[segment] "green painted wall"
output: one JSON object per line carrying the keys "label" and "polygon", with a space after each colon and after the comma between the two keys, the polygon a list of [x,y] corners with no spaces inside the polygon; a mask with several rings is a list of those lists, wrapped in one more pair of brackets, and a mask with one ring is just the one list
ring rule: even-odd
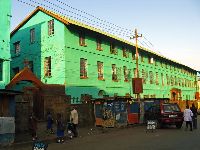
{"label": "green painted wall", "polygon": [[[126,66],[130,71],[129,79],[134,78],[134,68],[136,68],[135,60],[133,60],[132,56],[135,52],[134,47],[99,34],[73,25],[66,25],[56,20],[54,21],[55,27],[55,32],[53,36],[48,36],[48,21],[52,19],[51,17],[41,12],[39,12],[31,19],[12,36],[11,40],[12,60],[11,64],[12,68],[19,66],[21,70],[23,67],[23,60],[26,58],[34,62],[34,73],[44,82],[51,84],[66,84],[66,94],[71,96],[72,100],[78,98],[78,101],[80,101],[81,94],[87,94],[92,95],[93,98],[99,98],[98,94],[100,90],[103,90],[105,95],[114,96],[114,95],[123,96],[131,92],[131,96],[136,97],[132,92],[132,82],[124,82],[123,66]],[[182,94],[182,100],[193,100],[196,90],[194,83],[196,80],[196,72],[190,68],[173,62],[143,50],[139,48],[139,65],[140,77],[144,77],[144,70],[147,77],[143,93],[140,98],[148,97],[165,98],[171,98],[170,90],[174,88],[180,89]],[[180,86],[177,84],[171,85],[167,85],[166,74],[170,77],[175,77],[190,81],[191,85],[189,86],[182,86],[182,81]],[[44,58],[50,56],[52,59],[52,76],[44,79]],[[80,79],[80,58],[87,59],[88,67],[88,79]],[[112,81],[112,64],[116,64],[117,67],[122,69],[119,72],[120,79],[116,82]],[[104,70],[104,80],[98,80],[97,61],[103,62]],[[21,52],[19,56],[14,56],[13,51],[13,43],[18,41],[20,41],[21,45]],[[79,31],[85,32],[86,46],[79,46]],[[36,40],[34,44],[30,44],[30,29],[35,27],[36,33]],[[117,55],[110,54],[110,41],[116,42],[116,46],[118,51]],[[96,37],[101,37],[102,43],[101,45],[103,50],[101,51],[96,50]],[[125,46],[129,51],[129,57],[127,58],[123,57],[122,47]],[[150,77],[149,72],[152,71],[154,75],[153,84],[150,84]],[[148,61],[149,56],[154,58],[154,63],[149,65]],[[161,72],[164,77],[164,85],[162,85]],[[156,72],[158,72],[158,85],[156,82]],[[11,76],[13,76],[13,72],[11,72]],[[184,74],[183,70],[187,71]]]}
{"label": "green painted wall", "polygon": [[[54,22],[56,30],[54,34],[55,35],[49,36],[48,33],[48,21],[52,19],[51,17],[41,12],[39,12],[31,19],[11,37],[11,54],[12,58],[11,65],[11,78],[15,76],[14,75],[13,68],[19,67],[19,70],[22,70],[24,67],[24,60],[33,61],[33,71],[35,75],[45,83],[54,84],[64,84],[64,58],[62,53],[64,52],[64,25],[60,23],[56,20]],[[51,56],[52,62],[52,70],[51,72],[52,76],[50,77],[45,78],[44,75],[44,61],[45,57],[48,57]],[[14,52],[14,43],[20,41],[20,52],[17,56]],[[35,30],[35,42],[33,43],[30,42],[30,30],[34,28]]]}
{"label": "green painted wall", "polygon": [[5,88],[5,84],[6,86],[10,80],[10,44],[10,27],[11,9],[11,0],[1,0],[0,3],[0,12],[1,16],[0,27],[0,89],[4,89]]}
{"label": "green painted wall", "polygon": [[[132,82],[124,82],[123,66],[126,66],[128,70],[129,68],[131,73],[130,78],[134,78],[134,68],[136,68],[136,61],[132,57],[132,53],[135,54],[134,48],[121,42],[115,41],[118,53],[118,55],[110,54],[110,41],[112,40],[102,35],[73,26],[69,26],[65,31],[66,39],[66,51],[65,55],[66,59],[66,79],[67,89],[66,93],[69,95],[74,95],[71,97],[76,97],[80,94],[90,94],[97,99],[99,90],[103,90],[107,93],[105,94],[113,97],[115,92],[119,96],[125,96],[128,92],[134,97],[136,96],[132,92]],[[169,77],[173,76],[178,78],[190,80],[192,84],[196,79],[196,75],[195,71],[169,61],[140,49],[139,50],[140,55],[139,62],[139,73],[142,78],[142,69],[149,74],[149,71],[153,71],[154,77],[153,84],[150,84],[149,75],[146,80],[146,84],[143,85],[144,90],[141,96],[143,98],[148,95],[149,98],[153,96],[157,98],[171,98],[170,91],[173,88],[182,89],[182,99],[185,100],[187,99],[190,100],[194,99],[195,87],[184,87],[176,85],[172,86],[167,84],[166,77],[166,73]],[[88,65],[88,79],[80,79],[80,58],[84,58],[87,59]],[[121,69],[120,77],[122,79],[117,82],[112,81],[112,64],[117,64],[115,65]],[[105,81],[98,80],[97,75],[97,61],[100,61],[104,63],[104,77]],[[86,38],[86,46],[79,46],[79,31],[84,31]],[[103,51],[96,50],[96,37],[101,37],[102,41],[102,47]],[[129,51],[129,57],[127,58],[123,57],[123,53],[122,48],[124,45]],[[191,71],[192,75],[181,73],[181,69],[186,69]],[[148,64],[148,58],[150,56],[154,58],[154,64]],[[156,78],[155,75],[158,71],[158,86],[155,82]],[[164,77],[164,85],[162,85],[161,72]],[[168,65],[168,67],[162,67],[160,63],[164,63]],[[141,56],[145,57],[141,63]],[[174,67],[170,69],[170,65]],[[73,73],[73,76],[68,75]],[[180,68],[175,70],[176,67]]]}

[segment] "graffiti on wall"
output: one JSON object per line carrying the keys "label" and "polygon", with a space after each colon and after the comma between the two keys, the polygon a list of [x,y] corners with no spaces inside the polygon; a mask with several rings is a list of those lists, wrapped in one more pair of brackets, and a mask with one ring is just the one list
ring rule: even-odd
{"label": "graffiti on wall", "polygon": [[102,109],[102,115],[103,119],[102,126],[105,127],[114,127],[115,123],[115,117],[113,111],[112,112],[113,107],[113,103],[109,103],[105,102]]}

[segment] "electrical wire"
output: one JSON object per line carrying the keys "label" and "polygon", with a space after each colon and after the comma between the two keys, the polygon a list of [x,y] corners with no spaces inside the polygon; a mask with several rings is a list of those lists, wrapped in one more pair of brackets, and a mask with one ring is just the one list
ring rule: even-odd
{"label": "electrical wire", "polygon": [[[51,1],[47,0],[43,0],[42,2],[46,2],[45,4],[37,1],[32,0],[28,0],[32,3],[28,3],[27,1],[17,0],[18,1],[32,7],[37,7],[38,4],[39,5],[45,6],[44,7],[59,13],[60,14],[61,14],[70,18],[74,18],[75,20],[79,20],[91,25],[92,25],[92,27],[96,26],[100,28],[99,29],[112,34],[115,35],[116,35],[131,42],[134,42],[129,39],[127,39],[132,33],[132,31],[128,29],[126,29],[114,24],[107,21],[99,18],[86,12],[75,8],[59,0],[56,0],[56,1],[69,8],[75,10],[79,12],[87,15],[93,18],[95,18],[93,19],[91,19],[78,13],[76,13],[73,11],[68,10],[59,6]],[[140,39],[138,40],[141,45],[145,47],[147,46],[147,47],[151,49],[156,49],[154,48],[150,48],[155,46],[144,36],[143,36],[144,38],[147,42],[140,40]],[[54,6],[55,7],[56,7],[63,11],[68,12],[75,15],[70,15],[62,12],[57,9],[54,8],[49,6],[49,4]],[[93,21],[95,20],[94,19],[99,20],[97,21]],[[93,22],[92,24],[90,23]],[[150,43],[150,45],[152,46],[149,46]],[[159,51],[158,52],[161,54]],[[47,4],[48,2],[48,6]],[[35,5],[36,3],[37,5]],[[89,22],[90,21],[92,22]],[[115,27],[117,28],[114,28]],[[116,34],[117,33],[119,34]]]}

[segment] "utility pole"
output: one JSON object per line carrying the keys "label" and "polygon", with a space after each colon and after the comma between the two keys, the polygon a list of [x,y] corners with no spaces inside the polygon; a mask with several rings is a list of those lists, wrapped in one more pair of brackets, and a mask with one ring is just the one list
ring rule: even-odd
{"label": "utility pole", "polygon": [[[138,37],[142,37],[142,34],[138,35],[137,30],[138,29],[135,29],[135,33],[133,37],[133,39],[134,37],[136,41],[135,45],[136,49],[136,78],[139,78],[139,66],[138,61],[139,57],[138,50],[138,43],[137,45],[138,41]],[[140,117],[138,118],[140,119],[139,122],[140,123],[144,122],[143,121],[142,118],[143,120],[142,113],[143,115],[142,111],[143,113],[142,109],[143,109],[141,104],[140,97],[140,93],[137,93],[136,96],[137,101],[139,104],[140,111],[139,114]]]}
{"label": "utility pole", "polygon": [[134,38],[136,39],[136,46],[135,44],[136,50],[136,78],[139,78],[139,67],[138,62],[139,56],[138,51],[138,47],[137,43],[138,37],[142,37],[142,33],[141,35],[138,35],[137,30],[136,28],[135,30],[135,34]]}

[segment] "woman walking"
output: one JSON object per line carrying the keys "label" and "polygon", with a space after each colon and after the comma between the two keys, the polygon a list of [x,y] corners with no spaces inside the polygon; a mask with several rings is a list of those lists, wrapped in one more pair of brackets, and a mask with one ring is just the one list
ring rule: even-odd
{"label": "woman walking", "polygon": [[58,112],[56,121],[57,129],[57,142],[59,143],[63,143],[64,141],[64,135],[65,125],[64,125],[62,117],[60,113],[59,114]]}
{"label": "woman walking", "polygon": [[50,112],[48,112],[47,115],[47,133],[50,134],[48,133],[53,134],[53,118]]}
{"label": "woman walking", "polygon": [[188,123],[190,126],[190,131],[192,131],[192,120],[193,114],[191,110],[190,110],[188,105],[187,105],[185,110],[184,111],[184,120],[186,123],[186,129],[185,130],[189,129],[188,128]]}

